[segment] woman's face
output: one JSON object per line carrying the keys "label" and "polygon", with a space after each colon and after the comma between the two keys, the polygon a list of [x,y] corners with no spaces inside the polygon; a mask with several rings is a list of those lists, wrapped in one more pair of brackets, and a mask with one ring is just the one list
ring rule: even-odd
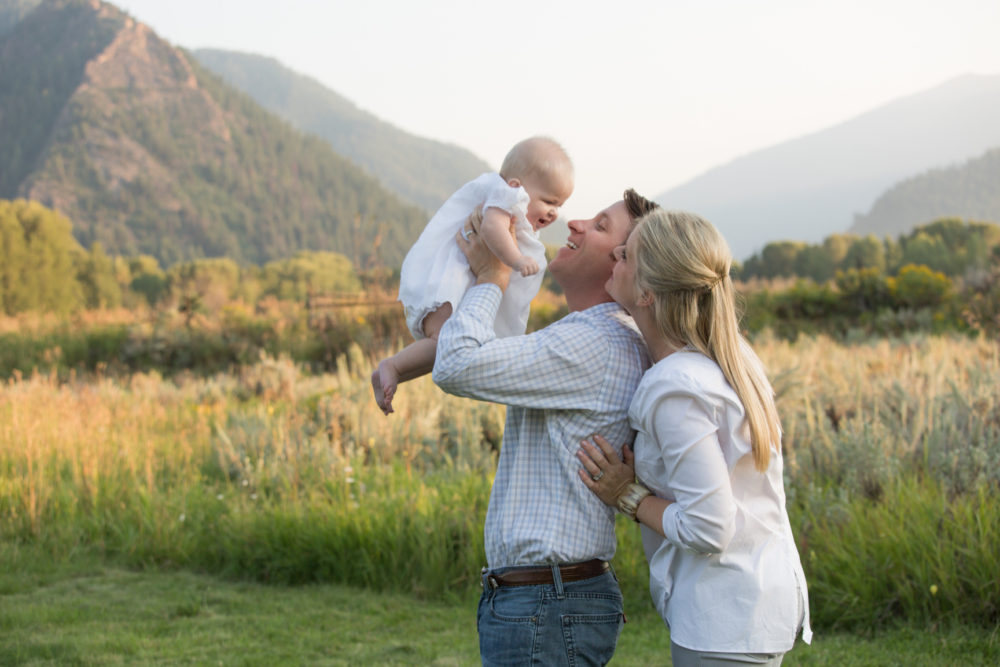
{"label": "woman's face", "polygon": [[605,288],[612,298],[628,312],[633,315],[639,296],[639,290],[636,284],[635,273],[635,263],[638,234],[634,231],[629,236],[625,244],[615,248],[614,252],[615,262],[611,278],[607,281]]}

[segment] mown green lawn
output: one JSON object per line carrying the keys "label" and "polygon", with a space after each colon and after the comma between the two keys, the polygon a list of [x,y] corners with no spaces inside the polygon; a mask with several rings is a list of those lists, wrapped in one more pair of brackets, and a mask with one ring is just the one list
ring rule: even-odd
{"label": "mown green lawn", "polygon": [[[474,598],[446,602],[419,600],[405,594],[379,593],[334,585],[288,587],[236,582],[184,572],[126,570],[84,557],[61,565],[0,562],[0,665],[478,665]],[[799,643],[784,662],[789,665],[992,665],[1000,663],[1000,633],[972,627],[923,628],[902,626],[869,635],[817,633],[812,647]],[[645,600],[630,600],[629,618],[613,665],[669,665],[667,633]]]}

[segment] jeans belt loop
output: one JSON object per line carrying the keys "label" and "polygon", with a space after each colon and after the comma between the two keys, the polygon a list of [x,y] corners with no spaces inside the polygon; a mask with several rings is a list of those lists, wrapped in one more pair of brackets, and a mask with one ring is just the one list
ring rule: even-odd
{"label": "jeans belt loop", "polygon": [[565,596],[565,592],[561,575],[560,566],[558,563],[552,563],[551,566],[552,575],[558,599],[562,600]]}

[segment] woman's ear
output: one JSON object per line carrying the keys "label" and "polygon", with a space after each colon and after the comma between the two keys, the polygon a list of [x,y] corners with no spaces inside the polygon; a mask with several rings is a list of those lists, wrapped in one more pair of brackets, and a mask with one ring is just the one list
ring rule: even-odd
{"label": "woman's ear", "polygon": [[640,296],[637,303],[641,306],[648,307],[652,305],[653,301],[652,294],[648,291],[644,290]]}

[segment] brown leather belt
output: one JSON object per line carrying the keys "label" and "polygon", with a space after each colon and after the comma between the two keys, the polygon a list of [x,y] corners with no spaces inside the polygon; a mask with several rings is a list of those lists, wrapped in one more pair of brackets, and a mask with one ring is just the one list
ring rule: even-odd
{"label": "brown leather belt", "polygon": [[[495,587],[503,587],[554,584],[551,566],[534,567],[517,568],[503,572],[502,574],[492,573],[488,574],[488,581]],[[609,563],[598,559],[583,562],[561,565],[559,567],[560,576],[563,582],[571,582],[590,578],[598,576],[609,570]]]}

